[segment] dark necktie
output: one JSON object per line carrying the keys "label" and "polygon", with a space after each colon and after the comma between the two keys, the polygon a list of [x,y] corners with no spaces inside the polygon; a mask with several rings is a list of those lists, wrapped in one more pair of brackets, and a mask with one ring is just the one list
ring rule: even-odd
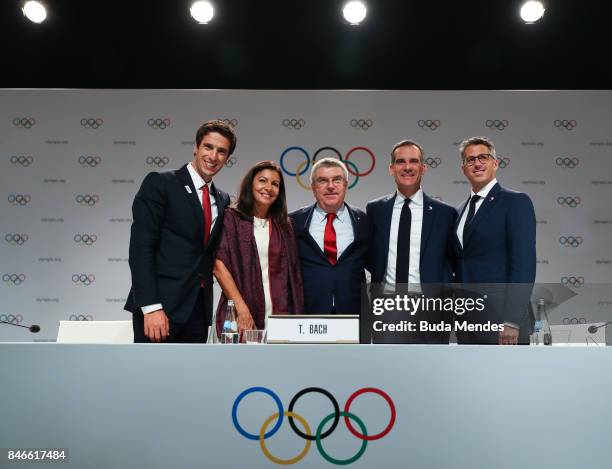
{"label": "dark necktie", "polygon": [[397,240],[396,273],[395,280],[397,284],[407,284],[409,276],[410,244],[411,218],[411,210],[409,206],[411,199],[407,198],[404,201],[401,212]]}
{"label": "dark necktie", "polygon": [[324,252],[331,265],[336,265],[337,259],[337,251],[336,234],[335,230],[333,226],[333,222],[336,216],[336,213],[327,213],[327,222],[325,227],[324,236]]}
{"label": "dark necktie", "polygon": [[204,225],[204,238],[203,240],[205,247],[208,243],[210,234],[212,219],[212,213],[208,185],[204,184],[202,188],[203,193],[202,198],[203,215]]}
{"label": "dark necktie", "polygon": [[463,241],[465,244],[466,235],[468,228],[468,226],[474,217],[476,204],[481,197],[478,195],[473,195],[470,200],[470,203],[467,215],[463,229]]}

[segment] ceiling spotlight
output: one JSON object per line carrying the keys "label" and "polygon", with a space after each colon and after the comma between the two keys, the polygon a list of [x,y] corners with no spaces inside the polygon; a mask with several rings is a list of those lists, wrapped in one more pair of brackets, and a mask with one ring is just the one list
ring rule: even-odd
{"label": "ceiling spotlight", "polygon": [[43,22],[47,16],[46,8],[40,1],[28,1],[23,5],[22,10],[23,14],[31,21],[38,24]]}
{"label": "ceiling spotlight", "polygon": [[214,15],[214,10],[213,6],[211,2],[202,0],[203,1],[197,1],[192,4],[190,8],[190,13],[193,19],[200,24],[205,24],[209,23],[212,19]]}
{"label": "ceiling spotlight", "polygon": [[521,6],[520,15],[524,22],[531,24],[539,20],[543,15],[545,11],[543,4],[539,1],[528,1]]}
{"label": "ceiling spotlight", "polygon": [[365,18],[367,13],[367,9],[364,3],[360,1],[350,1],[344,6],[343,11],[343,15],[346,21],[352,25],[359,25]]}

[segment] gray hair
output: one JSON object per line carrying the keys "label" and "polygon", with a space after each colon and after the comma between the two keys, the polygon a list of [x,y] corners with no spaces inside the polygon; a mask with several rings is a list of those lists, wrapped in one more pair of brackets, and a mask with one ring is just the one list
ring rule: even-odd
{"label": "gray hair", "polygon": [[349,174],[347,169],[345,163],[338,159],[330,157],[326,157],[316,161],[313,165],[311,169],[310,176],[310,184],[312,185],[314,182],[314,176],[317,170],[321,167],[338,167],[342,169],[345,181],[349,182],[348,181]]}
{"label": "gray hair", "polygon": [[496,154],[495,147],[492,141],[486,137],[482,136],[477,137],[471,137],[462,141],[459,147],[459,151],[462,163],[465,159],[465,150],[468,146],[475,145],[483,145],[487,147],[492,157],[496,159]]}

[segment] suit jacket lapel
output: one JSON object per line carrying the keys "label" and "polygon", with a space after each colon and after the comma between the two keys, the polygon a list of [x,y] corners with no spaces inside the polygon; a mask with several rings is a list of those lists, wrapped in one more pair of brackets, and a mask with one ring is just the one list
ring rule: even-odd
{"label": "suit jacket lapel", "polygon": [[304,225],[302,227],[304,240],[305,238],[308,243],[310,243],[314,250],[319,253],[322,258],[327,262],[328,262],[327,258],[325,254],[317,243],[311,235],[309,229],[312,218],[314,216],[316,203],[310,207],[307,213]]}
{"label": "suit jacket lapel", "polygon": [[474,216],[465,233],[465,239],[463,240],[464,250],[469,241],[473,232],[478,225],[486,216],[498,200],[497,194],[498,194],[501,188],[498,182],[489,192],[478,209]]}
{"label": "suit jacket lapel", "polygon": [[[388,253],[389,249],[390,235],[391,223],[393,214],[393,210],[397,194],[396,192],[395,194],[389,195],[382,203],[382,209],[379,215],[381,229],[381,233],[382,253]],[[386,272],[388,259],[388,255],[385,255],[383,261],[382,272]],[[374,223],[373,219],[370,223]],[[376,242],[373,239],[372,242]]]}
{"label": "suit jacket lapel", "polygon": [[436,213],[436,211],[429,197],[423,193],[423,217],[421,234],[420,257],[420,262],[423,258],[429,236],[431,232]]}
{"label": "suit jacket lapel", "polygon": [[349,218],[351,222],[353,230],[354,238],[350,245],[346,247],[341,256],[337,260],[338,263],[344,258],[349,255],[351,251],[355,248],[361,240],[361,234],[359,229],[359,225],[361,217],[355,213],[353,209],[347,204],[345,202],[345,206],[349,214]]}
{"label": "suit jacket lapel", "polygon": [[457,234],[458,227],[461,219],[468,205],[470,198],[467,199],[467,200],[460,205],[458,211],[458,215],[455,222],[453,233],[453,238],[455,243],[458,250],[462,250],[462,243],[461,243],[458,235]]}
{"label": "suit jacket lapel", "polygon": [[[185,195],[188,199],[193,210],[194,218],[196,221],[201,239],[203,239],[204,228],[203,211],[201,203],[199,199],[198,194],[186,165],[177,170],[177,176],[181,181],[182,189]],[[190,187],[191,193],[186,190],[186,187]]]}

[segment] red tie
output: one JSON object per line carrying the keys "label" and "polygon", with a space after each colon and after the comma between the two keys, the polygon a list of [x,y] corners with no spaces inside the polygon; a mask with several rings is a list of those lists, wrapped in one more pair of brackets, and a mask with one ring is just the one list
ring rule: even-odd
{"label": "red tie", "polygon": [[202,189],[203,193],[202,198],[203,213],[204,221],[204,245],[206,246],[208,243],[210,234],[212,218],[211,204],[210,203],[209,189],[207,184],[203,184]]}
{"label": "red tie", "polygon": [[329,261],[331,265],[336,265],[337,259],[337,253],[336,234],[335,230],[333,226],[333,222],[336,216],[336,213],[327,213],[327,222],[325,227],[324,236],[324,252]]}

